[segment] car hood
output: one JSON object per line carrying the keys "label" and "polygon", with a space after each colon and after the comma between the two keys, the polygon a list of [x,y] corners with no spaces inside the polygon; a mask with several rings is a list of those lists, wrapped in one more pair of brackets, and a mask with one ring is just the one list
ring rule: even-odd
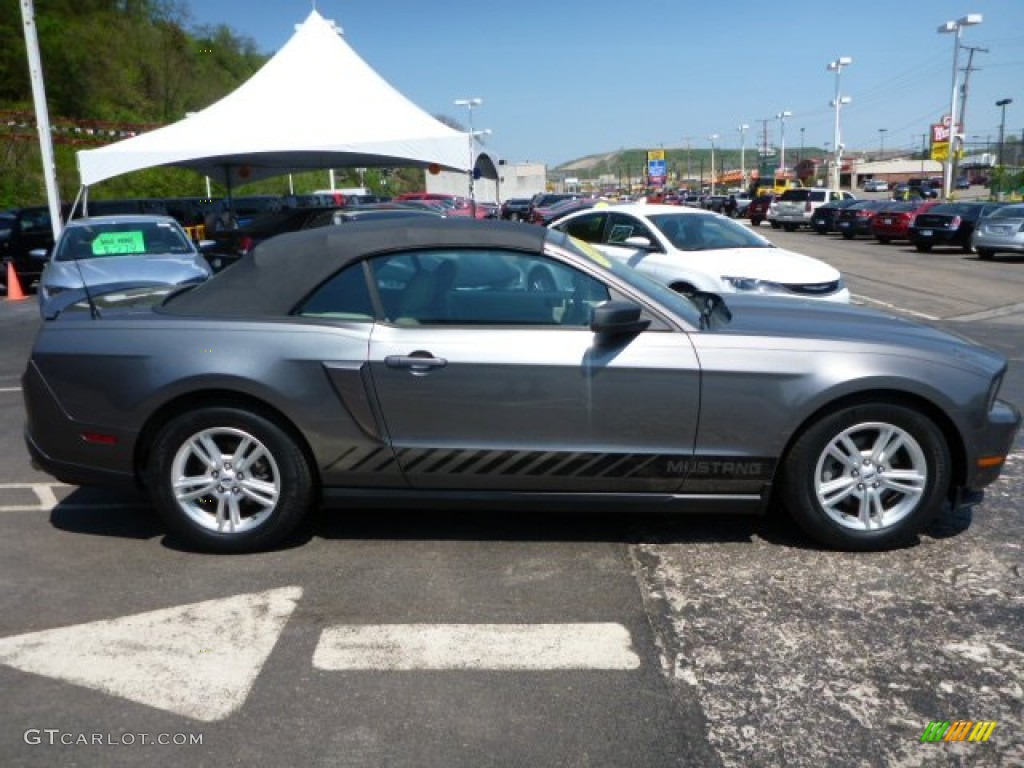
{"label": "car hood", "polygon": [[81,286],[83,281],[91,287],[116,282],[129,282],[143,280],[174,283],[210,274],[210,270],[204,259],[196,253],[191,255],[121,256],[48,263],[43,278],[44,285],[56,285],[68,288]]}
{"label": "car hood", "polygon": [[725,300],[731,317],[727,322],[718,324],[709,333],[716,335],[762,336],[777,339],[815,339],[875,347],[878,353],[921,358],[937,355],[947,362],[951,359],[959,361],[963,368],[985,375],[993,375],[1005,366],[1005,357],[959,335],[910,319],[854,305],[801,300],[779,301],[775,298],[743,295],[729,295]]}
{"label": "car hood", "polygon": [[710,274],[722,276],[754,278],[784,284],[806,284],[823,283],[840,280],[840,272],[823,261],[777,247],[745,248],[702,251],[675,251],[673,255],[677,256],[686,263]]}

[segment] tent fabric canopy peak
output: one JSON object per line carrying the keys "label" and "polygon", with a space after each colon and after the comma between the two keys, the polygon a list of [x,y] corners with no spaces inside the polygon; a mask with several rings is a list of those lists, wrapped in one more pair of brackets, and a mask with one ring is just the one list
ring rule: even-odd
{"label": "tent fabric canopy peak", "polygon": [[345,42],[335,24],[313,10],[285,45],[248,80],[222,99],[165,127],[103,147],[76,153],[82,185],[88,186],[118,175],[152,167],[171,166],[190,169],[225,184],[235,185],[296,171],[340,167],[434,166],[455,171],[467,171],[467,134],[449,127],[415,105],[380,76]]}

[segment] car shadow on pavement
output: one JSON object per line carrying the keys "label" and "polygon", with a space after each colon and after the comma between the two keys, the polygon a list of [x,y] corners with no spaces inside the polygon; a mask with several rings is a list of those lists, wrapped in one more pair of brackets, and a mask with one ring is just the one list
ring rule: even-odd
{"label": "car shadow on pavement", "polygon": [[595,511],[582,509],[546,511],[540,509],[527,511],[461,510],[319,510],[307,526],[315,537],[328,539],[387,540],[521,541],[654,543],[717,542],[751,542],[766,523],[766,518],[747,515],[698,515],[645,511]]}
{"label": "car shadow on pavement", "polygon": [[84,487],[79,487],[58,502],[52,509],[50,515],[50,523],[59,530],[87,535],[134,539],[150,539],[164,535],[163,526],[148,501],[140,494],[128,490],[122,491]]}
{"label": "car shadow on pavement", "polygon": [[[644,510],[617,511],[580,509],[552,511],[406,509],[398,510],[317,508],[276,551],[299,548],[313,539],[342,540],[408,540],[564,542],[602,542],[635,544],[726,543],[755,543],[758,539],[780,547],[817,550],[822,548],[805,535],[785,512],[773,507],[767,515],[702,515]],[[49,522],[58,530],[85,535],[141,540],[161,537],[165,548],[182,551],[193,550],[168,532],[152,507],[142,494],[91,488],[76,488],[52,509]],[[928,538],[942,539],[960,535],[972,525],[971,507],[955,511],[948,503],[923,535]]]}

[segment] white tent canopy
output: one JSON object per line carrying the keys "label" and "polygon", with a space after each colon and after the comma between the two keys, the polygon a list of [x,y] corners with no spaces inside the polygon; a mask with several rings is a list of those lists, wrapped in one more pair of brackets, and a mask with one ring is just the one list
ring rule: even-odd
{"label": "white tent canopy", "polygon": [[434,119],[393,88],[351,49],[335,26],[314,10],[283,48],[243,85],[216,103],[173,124],[105,147],[77,152],[81,182],[85,187],[115,176],[155,166],[173,166],[191,169],[226,184],[235,185],[300,170],[339,167],[439,166],[446,169],[466,171],[469,160],[468,136]]}

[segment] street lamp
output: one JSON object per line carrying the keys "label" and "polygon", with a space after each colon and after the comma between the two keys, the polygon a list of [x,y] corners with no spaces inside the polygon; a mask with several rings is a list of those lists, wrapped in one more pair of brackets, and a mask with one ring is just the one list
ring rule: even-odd
{"label": "street lamp", "polygon": [[843,147],[840,134],[840,113],[842,105],[850,103],[851,99],[840,95],[840,79],[842,67],[851,65],[853,61],[852,57],[841,56],[827,65],[827,71],[835,71],[835,94],[831,104],[834,109],[834,126],[833,141],[834,157],[833,162],[829,169],[829,187],[838,190],[841,172],[841,160]]}
{"label": "street lamp", "polygon": [[711,181],[710,194],[715,195],[715,141],[719,138],[719,134],[711,134],[707,137],[711,144]]}
{"label": "street lamp", "polygon": [[474,219],[476,216],[475,193],[475,159],[474,144],[473,117],[473,108],[481,106],[483,102],[482,98],[476,97],[465,99],[457,99],[453,101],[456,106],[465,106],[468,110],[468,117],[469,129],[468,133],[469,155],[468,178],[468,190],[470,203],[471,215]]}
{"label": "street lamp", "polygon": [[998,164],[1000,171],[1000,180],[998,194],[1001,199],[1002,191],[1002,173],[1004,158],[1004,142],[1006,106],[1012,103],[1012,98],[1005,98],[996,102],[996,106],[1001,108],[1001,116],[998,151]]}
{"label": "street lamp", "polygon": [[791,111],[783,111],[775,115],[776,119],[780,120],[780,134],[781,138],[780,147],[780,167],[784,175],[786,170],[785,159],[785,118],[793,115]]}
{"label": "street lamp", "polygon": [[800,151],[798,157],[798,163],[803,161],[803,157],[802,157],[804,150],[804,143],[805,127],[800,127]]}
{"label": "street lamp", "polygon": [[880,136],[880,140],[879,159],[881,160],[884,155],[884,136],[887,130],[885,127],[878,129]]}
{"label": "street lamp", "polygon": [[741,188],[745,191],[747,188],[747,181],[745,167],[745,132],[750,129],[748,124],[740,124],[737,129],[740,135],[741,155]]}
{"label": "street lamp", "polygon": [[949,197],[952,190],[954,160],[956,155],[959,136],[956,121],[957,83],[958,77],[958,59],[961,33],[964,27],[980,24],[983,19],[982,14],[969,14],[956,21],[947,21],[936,29],[940,34],[954,34],[954,49],[949,120],[950,118],[950,130],[947,155],[944,166],[943,187],[944,197]]}
{"label": "street lamp", "polygon": [[999,139],[998,160],[998,164],[1001,168],[1003,164],[1005,122],[1006,106],[1012,103],[1012,98],[1005,98],[996,102],[996,106],[1001,108],[1001,117]]}

